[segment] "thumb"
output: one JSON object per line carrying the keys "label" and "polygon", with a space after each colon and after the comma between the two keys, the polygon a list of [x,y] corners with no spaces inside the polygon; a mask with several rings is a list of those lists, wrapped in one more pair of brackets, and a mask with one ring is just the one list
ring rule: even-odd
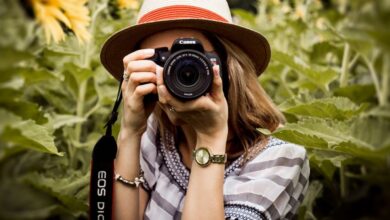
{"label": "thumb", "polygon": [[224,96],[223,91],[223,84],[222,79],[220,75],[220,66],[218,65],[214,65],[213,68],[214,77],[212,86],[211,90],[211,94],[215,97],[217,98],[221,98]]}

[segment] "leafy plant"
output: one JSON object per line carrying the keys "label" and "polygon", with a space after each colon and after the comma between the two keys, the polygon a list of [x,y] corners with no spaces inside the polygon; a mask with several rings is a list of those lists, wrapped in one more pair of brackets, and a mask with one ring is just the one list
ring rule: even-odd
{"label": "leafy plant", "polygon": [[[272,46],[272,60],[265,74],[260,77],[259,81],[284,113],[288,121],[285,126],[273,132],[258,128],[262,132],[306,147],[311,165],[311,182],[305,198],[299,211],[299,219],[335,218],[352,219],[356,218],[387,219],[390,215],[386,207],[390,205],[389,183],[390,139],[388,135],[390,130],[389,81],[390,50],[388,25],[390,6],[387,1],[361,0],[352,1],[274,0],[259,2],[256,15],[242,10],[234,10],[235,20],[242,25],[258,30],[266,36]],[[25,8],[27,1],[14,1],[0,0],[0,25],[2,29],[0,42],[0,156],[0,219],[44,219],[48,218],[71,219],[87,217],[90,160],[92,147],[103,132],[103,127],[116,94],[117,83],[102,67],[98,57],[102,43],[110,34],[134,21],[135,11],[124,6],[137,4],[103,0],[89,1],[85,6],[89,11],[90,24],[87,31],[92,38],[84,43],[79,42],[71,27],[65,24],[66,39],[58,43],[47,43],[42,27]],[[118,134],[118,127],[114,127],[114,135]]]}
{"label": "leafy plant", "polygon": [[[0,62],[0,94],[0,193],[7,196],[0,196],[0,219],[43,219],[56,217],[63,218],[86,218],[88,209],[89,175],[91,151],[98,138],[103,132],[103,127],[116,93],[117,82],[108,75],[99,62],[99,51],[104,40],[117,29],[125,26],[134,19],[134,10],[107,7],[108,1],[90,1],[87,6],[90,11],[91,23],[88,30],[93,38],[86,43],[79,42],[74,34],[68,34],[65,42],[48,44],[39,25],[27,15],[18,1],[1,1],[2,6],[0,26],[4,28],[4,33],[0,38],[0,49],[3,56]],[[114,19],[111,15],[114,10],[121,19]],[[119,132],[117,126],[113,133]]]}
{"label": "leafy plant", "polygon": [[[285,126],[272,132],[262,129],[258,130],[264,133],[288,141],[305,146],[308,151],[312,169],[311,185],[306,199],[301,208],[299,219],[331,218],[344,219],[365,218],[384,219],[390,215],[386,208],[390,201],[388,192],[390,164],[390,140],[388,134],[390,130],[389,82],[389,33],[384,24],[390,15],[390,5],[383,1],[297,1],[262,1],[259,6],[259,16],[254,16],[242,11],[235,12],[242,18],[241,23],[254,28],[265,34],[271,42],[272,52],[271,64],[260,81],[278,104],[288,120]],[[352,209],[363,205],[365,209]]]}

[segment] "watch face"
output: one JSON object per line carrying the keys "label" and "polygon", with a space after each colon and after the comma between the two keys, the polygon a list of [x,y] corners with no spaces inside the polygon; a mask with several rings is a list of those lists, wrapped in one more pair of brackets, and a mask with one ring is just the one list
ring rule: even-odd
{"label": "watch face", "polygon": [[209,151],[205,148],[200,148],[196,150],[195,159],[198,164],[202,166],[207,166],[209,164],[210,160],[210,155]]}

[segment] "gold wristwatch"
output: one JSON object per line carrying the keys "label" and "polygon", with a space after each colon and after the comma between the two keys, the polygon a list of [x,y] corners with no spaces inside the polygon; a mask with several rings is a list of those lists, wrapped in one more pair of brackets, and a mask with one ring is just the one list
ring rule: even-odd
{"label": "gold wristwatch", "polygon": [[195,149],[192,154],[192,156],[196,163],[203,167],[205,167],[209,165],[211,163],[221,164],[225,164],[227,160],[227,156],[226,154],[220,155],[212,155],[207,148],[203,147],[202,147]]}

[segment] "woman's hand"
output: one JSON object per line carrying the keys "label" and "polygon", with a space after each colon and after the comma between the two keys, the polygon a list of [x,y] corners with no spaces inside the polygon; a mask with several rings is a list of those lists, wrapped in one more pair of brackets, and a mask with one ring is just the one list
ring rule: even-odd
{"label": "woman's hand", "polygon": [[124,80],[121,86],[123,96],[124,106],[123,116],[121,126],[121,131],[124,130],[126,134],[141,135],[146,129],[146,123],[147,119],[154,109],[156,102],[144,103],[144,97],[149,94],[157,94],[156,77],[156,65],[153,61],[144,59],[150,58],[154,53],[154,49],[143,49],[132,52],[123,59],[125,73],[129,74],[129,79],[126,81]]}
{"label": "woman's hand", "polygon": [[159,101],[162,105],[163,108],[170,109],[172,113],[176,115],[195,130],[198,139],[204,139],[227,138],[228,126],[228,111],[227,102],[223,92],[222,84],[223,85],[219,72],[219,66],[215,65],[213,68],[214,76],[212,87],[209,93],[194,100],[184,102],[177,99],[170,94],[163,82],[162,68],[157,67],[157,86]]}

